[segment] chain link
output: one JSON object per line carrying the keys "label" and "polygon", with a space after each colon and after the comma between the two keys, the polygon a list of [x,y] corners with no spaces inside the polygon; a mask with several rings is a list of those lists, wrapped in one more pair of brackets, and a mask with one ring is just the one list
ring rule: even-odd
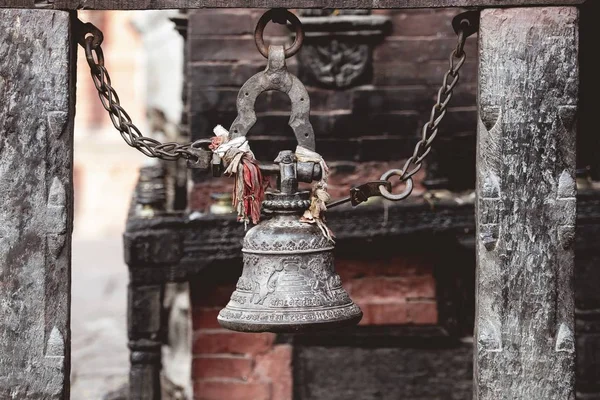
{"label": "chain link", "polygon": [[183,144],[174,142],[162,143],[155,139],[144,136],[121,105],[118,94],[112,86],[110,76],[104,65],[104,56],[101,46],[103,39],[102,32],[92,24],[78,21],[78,27],[79,33],[78,42],[84,48],[87,61],[90,68],[91,76],[103,107],[108,112],[112,123],[119,132],[126,143],[149,157],[172,161],[181,158],[196,160],[197,156],[190,152],[191,143]]}
{"label": "chain link", "polygon": [[458,15],[456,24],[457,32],[457,45],[450,55],[449,60],[449,68],[443,78],[443,82],[437,94],[437,99],[431,111],[429,120],[424,125],[421,132],[421,138],[417,143],[412,154],[405,163],[402,169],[392,169],[383,174],[380,179],[387,181],[393,177],[397,176],[401,182],[405,182],[405,187],[402,193],[394,194],[383,185],[379,187],[381,195],[386,199],[396,201],[405,199],[412,193],[413,185],[413,176],[421,170],[423,162],[430,152],[433,143],[438,134],[440,125],[447,113],[450,102],[453,96],[453,92],[459,81],[459,72],[466,60],[466,55],[464,48],[467,37],[477,31],[477,15],[471,12]]}

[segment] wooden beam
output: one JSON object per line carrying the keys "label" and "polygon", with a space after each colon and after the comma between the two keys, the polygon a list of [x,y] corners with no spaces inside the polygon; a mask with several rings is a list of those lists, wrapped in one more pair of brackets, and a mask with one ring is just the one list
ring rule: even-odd
{"label": "wooden beam", "polygon": [[44,0],[40,1],[32,0],[0,0],[0,8],[44,8],[70,10],[83,9],[110,10],[157,9],[186,9],[209,8],[274,8],[278,7],[291,8],[352,8],[374,9],[415,8],[471,7],[500,7],[575,5],[583,3],[587,0],[330,0],[326,1],[322,0]]}
{"label": "wooden beam", "polygon": [[575,155],[576,147],[576,118],[578,90],[578,11],[575,7],[490,9],[482,11],[480,34],[480,121],[478,129],[477,226],[477,301],[475,347],[475,400],[574,399],[575,355],[573,278],[576,207]]}
{"label": "wooden beam", "polygon": [[0,399],[69,399],[70,351],[70,269],[71,265],[73,124],[75,92],[75,42],[70,40],[71,13],[62,11],[0,10],[0,389]]}
{"label": "wooden beam", "polygon": [[128,400],[161,400],[161,389],[160,376],[162,367],[161,360],[161,351],[162,345],[161,336],[164,330],[164,318],[162,318],[164,293],[165,284],[147,285],[138,285],[131,283],[128,288],[128,331],[130,354],[130,367]]}

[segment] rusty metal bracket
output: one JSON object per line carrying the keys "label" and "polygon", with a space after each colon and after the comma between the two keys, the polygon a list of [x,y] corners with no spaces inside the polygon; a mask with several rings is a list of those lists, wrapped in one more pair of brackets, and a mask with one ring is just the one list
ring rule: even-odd
{"label": "rusty metal bracket", "polygon": [[211,160],[213,156],[213,153],[209,146],[213,141],[209,138],[205,138],[196,141],[192,143],[190,147],[188,148],[188,152],[196,158],[191,158],[187,160],[187,167],[191,169],[195,169],[208,170],[211,164]]}
{"label": "rusty metal bracket", "polygon": [[390,192],[392,188],[391,182],[387,181],[374,181],[352,188],[350,191],[351,202],[354,207],[368,200],[369,198],[377,196],[381,196],[381,186],[385,187]]}
{"label": "rusty metal bracket", "polygon": [[480,11],[468,11],[457,15],[453,18],[452,25],[455,32],[458,36],[462,31],[466,38],[478,32],[479,28],[480,20]]}
{"label": "rusty metal bracket", "polygon": [[84,48],[86,47],[86,40],[91,37],[92,43],[92,47],[95,49],[99,47],[103,43],[104,39],[103,32],[91,23],[85,23],[79,19],[75,19],[74,25],[74,29],[76,33],[76,39],[79,44]]}
{"label": "rusty metal bracket", "polygon": [[392,183],[386,180],[376,181],[368,182],[359,186],[353,187],[350,191],[350,196],[326,204],[328,209],[350,202],[354,207],[366,201],[371,197],[382,196],[381,191],[382,187],[389,191],[392,191]]}

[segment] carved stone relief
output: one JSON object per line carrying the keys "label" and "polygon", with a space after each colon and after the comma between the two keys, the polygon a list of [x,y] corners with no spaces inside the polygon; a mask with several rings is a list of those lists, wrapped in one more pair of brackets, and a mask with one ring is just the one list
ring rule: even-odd
{"label": "carved stone relief", "polygon": [[300,73],[301,79],[311,84],[332,88],[343,89],[360,83],[366,76],[371,68],[371,56],[374,45],[384,36],[386,31],[391,26],[388,17],[377,15],[371,15],[369,10],[302,10],[300,14],[306,36],[303,48],[299,55]]}

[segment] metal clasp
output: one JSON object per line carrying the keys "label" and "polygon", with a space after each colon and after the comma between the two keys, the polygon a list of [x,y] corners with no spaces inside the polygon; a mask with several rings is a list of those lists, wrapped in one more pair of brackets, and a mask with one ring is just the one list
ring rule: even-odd
{"label": "metal clasp", "polygon": [[350,190],[350,196],[342,199],[331,202],[326,205],[328,209],[350,202],[354,207],[368,200],[370,197],[383,196],[382,191],[383,190],[390,192],[392,189],[392,183],[386,180],[368,182],[362,185],[354,187]]}
{"label": "metal clasp", "polygon": [[191,169],[197,169],[206,170],[210,169],[215,155],[209,147],[213,141],[209,138],[205,138],[196,141],[191,144],[187,150],[188,153],[194,157],[187,160],[187,167]]}

